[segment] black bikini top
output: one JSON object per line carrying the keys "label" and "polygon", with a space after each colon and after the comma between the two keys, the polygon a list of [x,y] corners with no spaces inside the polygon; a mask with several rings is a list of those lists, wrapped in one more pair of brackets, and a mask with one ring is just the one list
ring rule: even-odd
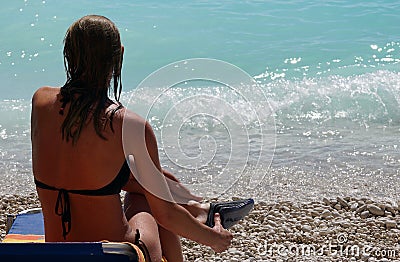
{"label": "black bikini top", "polygon": [[71,214],[69,197],[68,193],[83,195],[92,196],[102,196],[119,194],[121,191],[123,186],[128,182],[130,174],[130,170],[127,161],[125,161],[116,177],[110,183],[103,187],[95,190],[69,190],[61,188],[57,188],[43,183],[39,181],[35,178],[34,180],[36,187],[43,189],[50,190],[58,191],[58,195],[55,208],[55,213],[61,217],[62,226],[64,239],[66,239],[67,234],[71,231]]}

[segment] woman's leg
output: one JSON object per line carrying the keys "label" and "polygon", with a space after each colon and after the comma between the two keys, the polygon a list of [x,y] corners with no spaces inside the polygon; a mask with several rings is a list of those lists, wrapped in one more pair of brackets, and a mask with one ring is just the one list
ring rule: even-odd
{"label": "woman's leg", "polygon": [[159,230],[161,245],[163,251],[163,255],[168,261],[169,262],[183,262],[183,255],[181,247],[181,242],[179,236],[167,230],[160,226],[159,225]]}
{"label": "woman's leg", "polygon": [[171,232],[159,226],[151,213],[151,211],[146,199],[143,194],[137,193],[126,193],[124,203],[124,210],[128,221],[133,230],[139,229],[141,239],[145,244],[149,251],[152,262],[160,261],[163,255],[167,258],[169,262],[178,261],[183,261],[182,251],[179,238]]}
{"label": "woman's leg", "polygon": [[161,261],[162,253],[161,244],[159,238],[158,226],[148,207],[147,202],[143,195],[138,194],[134,193],[127,193],[125,196],[124,205],[124,209],[125,215],[131,227],[135,233],[138,228],[140,235],[140,240],[143,241],[147,249],[148,249],[151,261]]}

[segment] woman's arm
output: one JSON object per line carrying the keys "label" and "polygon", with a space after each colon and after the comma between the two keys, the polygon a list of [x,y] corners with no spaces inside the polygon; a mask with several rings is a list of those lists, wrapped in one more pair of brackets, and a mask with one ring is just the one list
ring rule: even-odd
{"label": "woman's arm", "polygon": [[218,216],[216,217],[217,223],[214,228],[210,228],[202,224],[196,219],[183,207],[175,203],[161,168],[158,153],[158,149],[156,139],[151,126],[147,123],[135,116],[125,118],[124,128],[124,132],[128,132],[129,136],[124,136],[124,147],[127,154],[132,154],[134,159],[134,163],[136,170],[133,172],[136,179],[144,189],[144,194],[148,202],[154,217],[161,226],[172,232],[200,243],[212,247],[215,251],[219,252],[228,248],[232,239],[232,234],[228,231],[222,228],[218,222]]}

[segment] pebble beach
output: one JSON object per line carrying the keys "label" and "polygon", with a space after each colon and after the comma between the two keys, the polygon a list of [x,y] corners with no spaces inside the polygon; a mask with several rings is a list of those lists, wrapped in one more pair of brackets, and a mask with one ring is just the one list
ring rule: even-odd
{"label": "pebble beach", "polygon": [[[219,254],[214,253],[211,249],[188,240],[182,239],[185,261],[192,261],[348,261],[400,261],[400,202],[378,201],[367,198],[343,197],[336,197],[307,202],[279,201],[271,203],[260,201],[256,203],[254,209],[243,221],[231,228],[234,238],[232,245],[227,251]],[[37,195],[33,193],[26,196],[14,195],[0,195],[0,228],[1,240],[5,235],[7,214],[16,214],[23,210],[40,206]]]}

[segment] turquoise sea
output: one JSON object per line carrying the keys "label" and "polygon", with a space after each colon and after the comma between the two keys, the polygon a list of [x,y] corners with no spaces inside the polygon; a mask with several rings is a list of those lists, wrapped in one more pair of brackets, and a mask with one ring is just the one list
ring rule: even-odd
{"label": "turquoise sea", "polygon": [[[69,25],[82,16],[89,14],[99,14],[109,17],[119,27],[125,50],[123,73],[123,103],[143,114],[153,126],[159,139],[159,147],[163,165],[176,173],[179,178],[198,193],[213,196],[224,193],[230,196],[251,195],[257,199],[271,200],[282,199],[314,199],[323,196],[365,196],[388,199],[399,199],[400,174],[400,16],[400,2],[392,0],[359,1],[351,0],[321,1],[308,0],[270,1],[128,1],[92,1],[17,0],[3,2],[0,11],[0,148],[0,192],[25,194],[34,191],[31,169],[30,130],[30,98],[37,88],[44,85],[57,86],[63,85],[65,78],[62,53],[63,37]],[[241,86],[242,96],[232,93],[232,89],[220,82],[200,79],[188,79],[166,90],[161,86],[145,86],[142,80],[164,66],[193,65],[192,57],[218,61],[252,77],[257,83],[256,93],[247,83]],[[224,80],[235,79],[235,75],[224,75]],[[146,115],[149,104],[152,112]],[[219,68],[208,68],[218,73]]]}

